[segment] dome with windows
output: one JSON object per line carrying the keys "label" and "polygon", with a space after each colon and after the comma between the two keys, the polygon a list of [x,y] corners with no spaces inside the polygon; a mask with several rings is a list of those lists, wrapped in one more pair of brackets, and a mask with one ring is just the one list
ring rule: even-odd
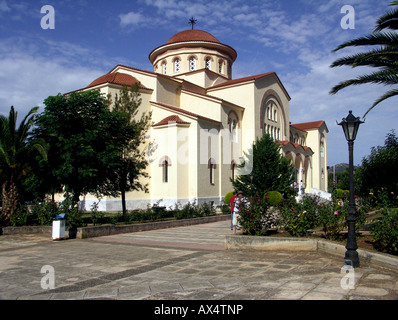
{"label": "dome with windows", "polygon": [[211,34],[202,30],[193,29],[179,32],[174,35],[164,44],[154,49],[149,55],[149,59],[154,67],[154,71],[165,75],[176,76],[184,75],[194,71],[208,70],[218,74],[227,79],[231,79],[232,73],[232,65],[237,57],[236,51],[231,47],[222,43],[215,37]]}

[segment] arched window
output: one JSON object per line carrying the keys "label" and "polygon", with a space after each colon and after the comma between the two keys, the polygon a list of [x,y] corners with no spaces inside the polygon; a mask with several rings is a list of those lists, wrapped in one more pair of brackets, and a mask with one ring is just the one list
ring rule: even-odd
{"label": "arched window", "polygon": [[223,62],[221,59],[219,62],[218,68],[219,66],[219,73],[222,73],[223,69],[222,71]]}
{"label": "arched window", "polygon": [[234,180],[235,180],[235,176],[236,162],[233,160],[232,160],[230,168],[231,168],[231,179]]}
{"label": "arched window", "polygon": [[191,71],[195,71],[196,69],[196,59],[193,57],[191,57],[189,61],[189,70]]}
{"label": "arched window", "polygon": [[179,58],[178,58],[174,60],[174,72],[176,73],[180,72],[180,62]]}
{"label": "arched window", "polygon": [[169,176],[168,171],[168,167],[172,166],[171,165],[171,161],[168,156],[164,156],[160,159],[159,163],[159,167],[162,167],[162,182],[167,184]]}
{"label": "arched window", "polygon": [[213,185],[215,184],[215,174],[216,164],[214,159],[212,158],[210,158],[208,162],[208,166],[210,178],[210,184]]}
{"label": "arched window", "polygon": [[162,65],[162,72],[165,76],[166,72],[166,65],[165,61]]}
{"label": "arched window", "polygon": [[211,59],[210,58],[206,58],[205,61],[205,68],[209,70],[211,69]]}
{"label": "arched window", "polygon": [[237,142],[238,138],[237,131],[239,120],[237,115],[235,112],[231,111],[228,116],[228,121],[230,137],[230,141]]}
{"label": "arched window", "polygon": [[163,182],[166,183],[168,182],[168,162],[166,159],[165,162],[164,160],[162,164],[163,170]]}

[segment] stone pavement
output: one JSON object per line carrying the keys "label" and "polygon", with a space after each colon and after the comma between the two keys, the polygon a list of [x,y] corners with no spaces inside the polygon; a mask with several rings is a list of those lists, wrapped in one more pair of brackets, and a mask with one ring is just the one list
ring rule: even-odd
{"label": "stone pavement", "polygon": [[[6,300],[49,300],[111,299],[124,300],[326,300],[396,300],[398,296],[398,271],[379,267],[362,265],[353,271],[342,269],[343,258],[317,252],[286,252],[239,250],[224,250],[225,235],[230,234],[230,220],[213,223],[101,237],[81,240],[75,239],[52,242],[48,235],[0,235],[0,298]],[[50,287],[54,278],[54,289]]]}

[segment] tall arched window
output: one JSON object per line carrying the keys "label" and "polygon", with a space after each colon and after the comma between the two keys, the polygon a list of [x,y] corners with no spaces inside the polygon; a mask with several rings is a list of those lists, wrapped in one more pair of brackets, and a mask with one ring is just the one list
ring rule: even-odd
{"label": "tall arched window", "polygon": [[214,159],[212,158],[210,158],[208,162],[209,175],[210,180],[210,184],[213,185],[215,184],[215,174],[216,164]]}
{"label": "tall arched window", "polygon": [[223,61],[221,60],[220,59],[218,67],[219,69],[219,73],[222,73],[223,69],[222,67],[223,65]]}
{"label": "tall arched window", "polygon": [[232,160],[230,168],[231,168],[231,179],[234,180],[235,180],[235,176],[236,162],[233,160]]}
{"label": "tall arched window", "polygon": [[193,57],[191,57],[189,61],[189,70],[191,71],[195,71],[196,69],[196,59]]}
{"label": "tall arched window", "polygon": [[162,169],[162,182],[164,183],[168,183],[169,177],[168,171],[168,167],[170,167],[172,163],[168,156],[164,156],[160,159],[159,163],[159,167],[163,168]]}
{"label": "tall arched window", "polygon": [[237,115],[235,112],[231,111],[228,116],[228,121],[230,137],[230,141],[237,142],[238,142],[238,135],[237,133],[239,120]]}
{"label": "tall arched window", "polygon": [[168,162],[166,159],[165,162],[164,160],[162,164],[163,170],[163,182],[166,183],[168,182]]}
{"label": "tall arched window", "polygon": [[211,69],[211,59],[210,58],[206,58],[205,61],[205,68],[209,70]]}
{"label": "tall arched window", "polygon": [[178,58],[174,60],[174,72],[176,73],[180,72],[180,62],[179,58]]}
{"label": "tall arched window", "polygon": [[166,65],[165,61],[162,65],[162,71],[165,76],[166,73]]}

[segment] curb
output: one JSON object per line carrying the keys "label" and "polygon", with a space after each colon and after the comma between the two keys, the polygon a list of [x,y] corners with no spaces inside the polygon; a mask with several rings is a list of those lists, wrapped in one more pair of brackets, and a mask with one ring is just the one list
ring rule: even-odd
{"label": "curb", "polygon": [[[227,235],[225,238],[225,247],[227,250],[236,249],[245,250],[250,249],[257,250],[280,251],[318,251],[337,256],[344,257],[346,250],[345,246],[321,239],[291,238],[284,238],[254,236],[232,235]],[[364,249],[357,249],[360,260],[362,262],[366,265],[375,265],[391,269],[398,271],[398,257],[392,256],[387,254],[374,252]]]}

